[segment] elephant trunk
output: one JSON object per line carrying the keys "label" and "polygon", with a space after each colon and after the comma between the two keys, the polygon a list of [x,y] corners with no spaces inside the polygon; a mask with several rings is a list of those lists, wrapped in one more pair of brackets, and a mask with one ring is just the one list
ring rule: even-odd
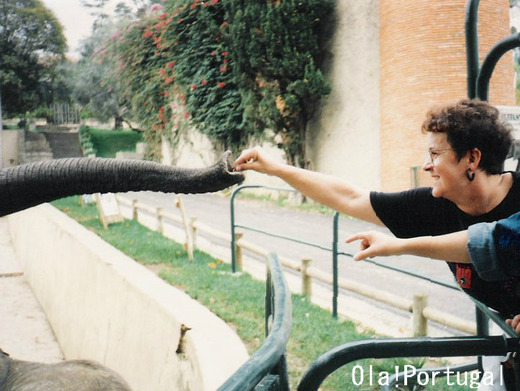
{"label": "elephant trunk", "polygon": [[0,170],[0,216],[4,216],[39,204],[72,195],[115,192],[142,191],[146,190],[169,193],[201,193],[218,191],[243,181],[245,177],[240,173],[231,171],[230,154],[229,150],[212,166],[196,169],[173,167],[147,161],[120,159],[88,158],[70,158],[45,161],[7,168]]}

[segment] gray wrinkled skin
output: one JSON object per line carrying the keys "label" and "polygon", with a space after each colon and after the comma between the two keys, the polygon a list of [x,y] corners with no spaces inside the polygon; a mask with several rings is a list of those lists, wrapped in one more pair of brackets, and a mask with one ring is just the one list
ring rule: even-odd
{"label": "gray wrinkled skin", "polygon": [[0,391],[101,391],[132,391],[127,383],[115,372],[95,362],[83,360],[68,361],[52,364],[38,363],[16,360],[0,353],[0,383]]}
{"label": "gray wrinkled skin", "polygon": [[70,158],[45,161],[12,167],[0,170],[0,217],[46,202],[72,195],[100,193],[139,191],[152,191],[170,193],[202,193],[218,191],[242,182],[245,178],[242,173],[232,171],[229,150],[213,165],[205,168],[193,169],[168,166],[153,162],[123,159],[85,158]]}

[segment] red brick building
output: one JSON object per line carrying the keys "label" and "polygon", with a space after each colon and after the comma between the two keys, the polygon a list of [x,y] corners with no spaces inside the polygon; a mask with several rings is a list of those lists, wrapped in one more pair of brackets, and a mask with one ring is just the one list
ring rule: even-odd
{"label": "red brick building", "polygon": [[[381,187],[386,190],[393,190],[407,188],[413,185],[413,167],[424,161],[424,143],[418,132],[424,117],[425,107],[458,99],[467,95],[467,80],[464,23],[464,12],[466,0],[417,0],[411,1],[379,0],[380,40],[380,99],[381,121],[380,140],[381,162]],[[478,23],[479,37],[479,53],[482,60],[494,43],[510,34],[509,17],[509,2],[504,0],[486,0],[480,2]],[[515,105],[513,56],[509,52],[496,66],[490,85],[489,102],[499,105]],[[419,184],[427,184],[427,176],[418,174]]]}

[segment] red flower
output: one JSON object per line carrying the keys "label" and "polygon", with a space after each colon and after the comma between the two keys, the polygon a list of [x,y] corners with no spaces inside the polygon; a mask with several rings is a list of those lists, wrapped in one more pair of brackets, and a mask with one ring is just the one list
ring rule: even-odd
{"label": "red flower", "polygon": [[[224,63],[228,63],[229,61],[229,59],[223,59],[223,60]],[[226,54],[227,54],[227,53],[226,52]]]}
{"label": "red flower", "polygon": [[212,56],[216,56],[217,54],[216,50],[213,50],[211,53]]}
{"label": "red flower", "polygon": [[167,66],[169,68],[173,67],[175,63],[176,62],[172,61],[168,63]]}
{"label": "red flower", "polygon": [[222,54],[222,56],[227,57],[228,53],[228,51],[223,51]]}
{"label": "red flower", "polygon": [[228,65],[224,65],[220,67],[220,72],[225,72],[229,70],[229,69]]}
{"label": "red flower", "polygon": [[196,89],[197,87],[194,83],[191,87],[191,89],[192,91]]}
{"label": "red flower", "polygon": [[218,0],[211,0],[210,3],[210,5],[214,5],[218,3]]}
{"label": "red flower", "polygon": [[189,118],[189,111],[186,111],[184,116],[186,120],[187,119]]}
{"label": "red flower", "polygon": [[165,75],[166,72],[164,68],[161,68],[160,70],[160,74],[163,75]]}
{"label": "red flower", "polygon": [[222,29],[225,29],[227,27],[227,23],[228,22],[224,21],[221,26]]}
{"label": "red flower", "polygon": [[221,88],[225,86],[227,84],[224,82],[220,82],[218,83],[217,84],[217,88]]}
{"label": "red flower", "polygon": [[202,80],[202,85],[206,85],[207,81],[206,83],[206,80]]}

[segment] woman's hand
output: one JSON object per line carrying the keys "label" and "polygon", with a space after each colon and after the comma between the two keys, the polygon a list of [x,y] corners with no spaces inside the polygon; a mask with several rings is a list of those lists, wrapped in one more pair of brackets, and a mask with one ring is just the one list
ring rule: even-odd
{"label": "woman's hand", "polygon": [[395,255],[401,254],[401,249],[400,245],[403,240],[375,231],[368,231],[356,234],[346,239],[347,244],[357,240],[361,240],[361,251],[354,256],[355,261],[363,260],[369,257]]}
{"label": "woman's hand", "polygon": [[511,326],[514,330],[515,332],[520,334],[520,315],[516,315],[514,318],[510,319],[506,319],[506,323]]}
{"label": "woman's hand", "polygon": [[241,154],[235,161],[233,164],[233,168],[237,171],[252,170],[263,173],[271,175],[274,173],[277,163],[270,158],[268,156],[262,148],[257,146],[253,148],[244,150]]}

